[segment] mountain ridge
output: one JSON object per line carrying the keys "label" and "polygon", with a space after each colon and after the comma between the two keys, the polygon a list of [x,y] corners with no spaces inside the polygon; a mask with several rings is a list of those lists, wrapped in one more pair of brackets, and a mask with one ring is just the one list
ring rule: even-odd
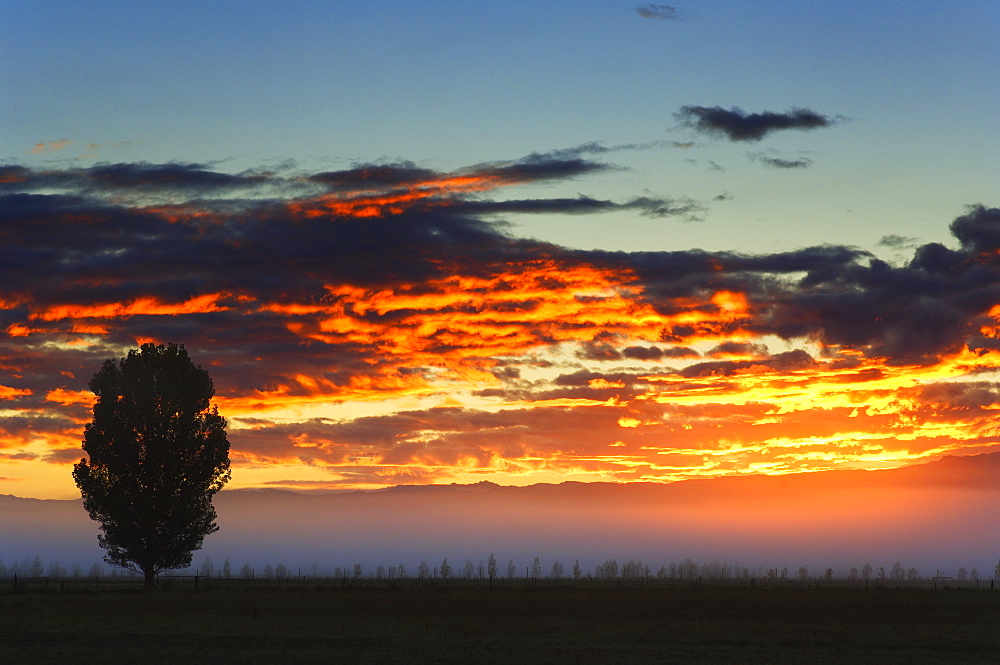
{"label": "mountain ridge", "polygon": [[[550,491],[556,488],[596,490],[618,488],[646,489],[656,491],[665,488],[690,488],[694,486],[750,484],[774,484],[786,489],[791,485],[802,483],[827,484],[821,481],[832,479],[917,481],[926,484],[938,484],[963,487],[996,486],[1000,492],[1000,452],[971,455],[947,455],[932,461],[884,469],[839,469],[778,475],[764,474],[746,474],[709,477],[694,477],[668,483],[645,481],[618,482],[610,481],[595,481],[591,482],[570,480],[557,483],[546,482],[523,485],[503,485],[486,480],[470,483],[424,484],[407,484],[369,489],[313,490],[279,487],[247,487],[221,490],[218,496],[238,494],[318,496],[339,496],[385,494],[415,492],[439,492]],[[45,499],[0,493],[0,500],[17,499],[34,501],[79,502],[80,498],[62,499]]]}

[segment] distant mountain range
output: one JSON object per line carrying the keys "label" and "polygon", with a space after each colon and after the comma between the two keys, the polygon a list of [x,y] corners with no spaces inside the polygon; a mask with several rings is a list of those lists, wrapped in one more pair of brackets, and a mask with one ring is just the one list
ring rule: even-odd
{"label": "distant mountain range", "polygon": [[[246,562],[257,568],[283,562],[291,571],[317,564],[322,572],[361,563],[365,570],[402,564],[413,573],[421,559],[433,567],[446,557],[453,566],[480,562],[494,552],[504,571],[509,560],[521,571],[537,556],[546,572],[557,559],[568,569],[577,558],[586,570],[608,559],[641,559],[653,567],[690,557],[696,561],[718,560],[752,566],[846,570],[869,562],[887,567],[898,561],[929,576],[937,570],[978,567],[985,577],[992,577],[1000,552],[1000,453],[946,459],[891,470],[826,472],[778,476],[747,476],[689,480],[671,484],[560,483],[515,487],[492,484],[400,486],[379,490],[319,494],[270,489],[222,491],[215,499],[220,529],[195,556],[195,565],[211,556],[217,568],[229,556],[235,571]],[[47,562],[89,565],[102,557],[96,541],[97,529],[77,500],[42,500],[0,495],[0,556],[8,565],[38,554]]]}

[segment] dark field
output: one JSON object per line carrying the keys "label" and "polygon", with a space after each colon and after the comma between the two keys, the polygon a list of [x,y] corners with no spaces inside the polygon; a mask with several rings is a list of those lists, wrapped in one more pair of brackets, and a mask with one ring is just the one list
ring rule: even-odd
{"label": "dark field", "polygon": [[11,665],[26,663],[206,663],[577,663],[587,661],[633,663],[1000,663],[1000,591],[976,590],[718,587],[516,586],[496,588],[456,585],[339,587],[313,584],[297,587],[293,581],[290,588],[174,588],[148,593],[128,588],[52,588],[0,595],[0,663]]}

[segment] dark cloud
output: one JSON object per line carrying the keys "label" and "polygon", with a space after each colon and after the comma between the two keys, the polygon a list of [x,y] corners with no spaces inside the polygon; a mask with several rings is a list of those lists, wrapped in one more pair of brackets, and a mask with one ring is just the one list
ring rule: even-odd
{"label": "dark cloud", "polygon": [[657,140],[640,143],[631,143],[606,146],[600,142],[588,142],[568,148],[558,149],[543,153],[532,153],[525,160],[566,160],[578,158],[585,155],[604,154],[625,151],[642,151],[659,148],[688,148],[694,144],[662,140]]}
{"label": "dark cloud", "polygon": [[764,153],[748,153],[751,159],[772,168],[785,169],[794,169],[807,168],[813,165],[813,161],[809,158],[802,157],[795,159],[787,159],[771,156]]}
{"label": "dark cloud", "polygon": [[675,7],[661,4],[644,4],[636,7],[635,11],[641,17],[647,19],[652,19],[678,21],[682,19],[682,15]]}
{"label": "dark cloud", "polygon": [[118,201],[140,201],[153,197],[168,197],[181,201],[196,197],[245,195],[277,188],[286,193],[294,188],[294,184],[269,172],[247,172],[231,174],[211,170],[207,165],[192,163],[153,164],[139,163],[98,164],[90,167],[61,170],[33,170],[14,165],[0,168],[0,192],[14,191],[23,193],[61,191],[67,194],[102,197],[112,196]]}
{"label": "dark cloud", "polygon": [[624,348],[621,352],[622,356],[626,358],[647,361],[652,361],[659,360],[664,357],[664,352],[661,348],[653,346],[631,346]]}
{"label": "dark cloud", "polygon": [[727,341],[712,348],[705,354],[709,357],[717,357],[733,355],[742,356],[747,356],[755,358],[765,358],[770,355],[766,346],[767,345],[749,342]]}
{"label": "dark cloud", "polygon": [[[1000,212],[978,206],[954,222],[951,228],[964,247],[956,251],[934,243],[917,248],[909,265],[896,268],[855,247],[823,246],[776,254],[751,256],[724,252],[647,252],[591,254],[590,259],[628,267],[639,275],[650,302],[666,316],[684,312],[681,303],[719,291],[746,293],[753,310],[739,325],[758,335],[776,335],[784,339],[817,339],[828,345],[861,350],[872,357],[887,357],[889,364],[932,363],[970,343],[992,348],[978,333],[981,318],[1000,300],[1000,275],[996,252],[1000,245]],[[703,329],[696,323],[664,330],[663,341],[679,340]]]}
{"label": "dark cloud", "polygon": [[592,342],[584,345],[582,349],[576,355],[582,359],[596,361],[614,361],[622,359],[622,353],[612,344],[605,342]]}
{"label": "dark cloud", "polygon": [[698,352],[692,349],[684,347],[672,347],[663,350],[663,356],[670,358],[684,358],[699,357],[700,355]]}
{"label": "dark cloud", "polygon": [[1000,248],[1000,209],[994,208],[988,209],[981,205],[970,206],[968,213],[954,220],[950,226],[951,233],[962,243],[962,248],[968,251],[979,253],[993,253]]}
{"label": "dark cloud", "polygon": [[709,107],[688,105],[683,107],[675,116],[682,124],[699,132],[711,135],[723,136],[733,141],[758,141],[774,131],[791,129],[808,130],[830,126],[837,121],[808,109],[794,108],[782,113],[767,111],[759,113],[748,113],[737,107],[727,110],[719,106]]}
{"label": "dark cloud", "polygon": [[586,369],[582,369],[572,373],[559,375],[552,383],[557,386],[573,386],[580,387],[589,385],[593,381],[598,380],[610,383],[632,383],[637,379],[637,375],[627,372],[598,372]]}
{"label": "dark cloud", "polygon": [[694,364],[676,372],[681,376],[688,378],[700,378],[714,376],[731,376],[748,370],[758,372],[762,369],[769,370],[773,372],[785,372],[806,369],[814,367],[816,362],[806,351],[799,349],[760,359],[735,361],[711,361]]}
{"label": "dark cloud", "polygon": [[369,188],[377,190],[411,185],[433,180],[439,175],[431,170],[418,167],[410,161],[404,163],[361,165],[353,168],[337,171],[325,172],[309,175],[305,179],[311,182],[320,183],[334,191],[341,190],[355,190]]}
{"label": "dark cloud", "polygon": [[670,217],[680,217],[683,221],[690,222],[703,221],[708,210],[704,204],[688,197],[672,198],[639,197],[623,205],[623,208],[637,209],[642,215],[655,218]]}
{"label": "dark cloud", "polygon": [[684,198],[679,199],[665,198],[641,197],[622,203],[596,199],[580,195],[575,198],[490,201],[465,201],[451,205],[449,211],[474,215],[481,214],[586,214],[619,211],[635,211],[644,216],[656,218],[677,217],[686,222],[703,220],[708,210],[705,205],[695,200]]}
{"label": "dark cloud", "polygon": [[44,461],[49,463],[66,464],[75,463],[85,456],[79,447],[66,448],[50,450],[44,457]]}
{"label": "dark cloud", "polygon": [[613,168],[605,164],[588,160],[578,156],[561,158],[544,155],[532,155],[516,162],[487,164],[460,171],[457,175],[476,177],[494,177],[503,183],[538,182],[547,180],[564,179],[606,170]]}
{"label": "dark cloud", "polygon": [[984,407],[992,407],[1000,402],[1000,384],[982,381],[957,383],[932,383],[920,387],[918,398],[922,404],[953,410],[968,410],[983,411]]}
{"label": "dark cloud", "polygon": [[902,236],[894,234],[890,234],[882,237],[879,241],[878,245],[898,249],[915,248],[919,242],[919,238]]}

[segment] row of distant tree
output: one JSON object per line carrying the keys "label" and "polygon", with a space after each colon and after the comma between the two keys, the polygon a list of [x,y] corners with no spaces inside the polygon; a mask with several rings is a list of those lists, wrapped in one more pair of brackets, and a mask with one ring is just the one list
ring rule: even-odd
{"label": "row of distant tree", "polygon": [[[179,571],[175,574],[197,574],[204,578],[283,579],[298,577],[349,579],[487,579],[614,579],[637,580],[649,579],[716,580],[755,578],[761,580],[832,580],[915,581],[925,578],[916,568],[897,562],[887,568],[866,563],[860,567],[851,567],[844,576],[827,567],[818,574],[811,573],[805,565],[793,571],[788,568],[747,567],[718,561],[696,562],[689,558],[654,568],[640,560],[630,559],[622,564],[613,558],[585,570],[577,559],[568,567],[558,560],[545,567],[537,556],[524,569],[510,559],[504,567],[499,565],[492,553],[485,563],[466,560],[463,565],[451,564],[446,557],[434,567],[423,560],[412,570],[401,564],[365,569],[361,564],[322,570],[316,562],[304,570],[300,567],[291,570],[282,563],[268,564],[259,569],[246,562],[237,570],[228,556],[217,569],[211,557],[204,558],[199,567]],[[57,562],[46,564],[38,554],[7,566],[0,558],[0,579],[14,577],[47,577],[57,579],[101,578],[108,575],[107,569],[96,562],[85,569],[80,563],[67,567]],[[930,577],[948,577],[961,581],[982,579],[979,568],[960,567],[952,574],[937,569]],[[1000,560],[989,577],[1000,579]]]}

